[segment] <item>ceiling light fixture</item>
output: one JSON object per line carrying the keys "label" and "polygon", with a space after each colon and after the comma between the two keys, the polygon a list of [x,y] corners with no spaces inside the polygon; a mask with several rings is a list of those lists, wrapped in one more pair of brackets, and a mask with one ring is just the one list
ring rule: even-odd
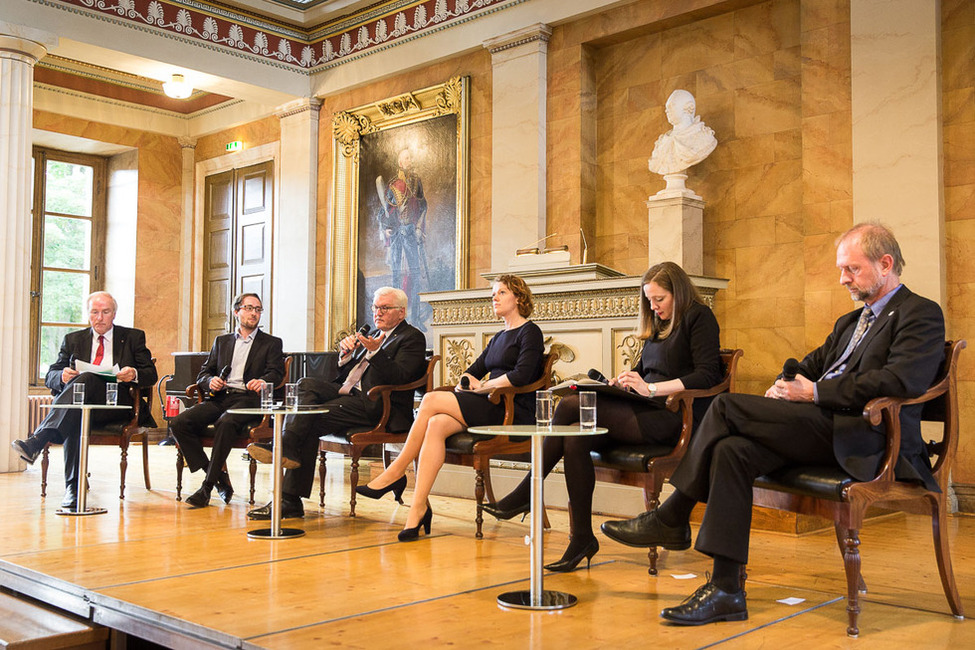
{"label": "ceiling light fixture", "polygon": [[176,99],[186,99],[192,94],[193,88],[184,78],[183,74],[173,74],[171,80],[163,83],[163,92],[169,97]]}

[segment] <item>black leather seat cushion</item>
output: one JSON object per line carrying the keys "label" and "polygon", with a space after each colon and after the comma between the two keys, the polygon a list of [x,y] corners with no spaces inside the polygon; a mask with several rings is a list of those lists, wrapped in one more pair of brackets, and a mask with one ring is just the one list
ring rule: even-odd
{"label": "black leather seat cushion", "polygon": [[673,447],[664,445],[618,445],[599,450],[591,451],[592,460],[596,466],[630,472],[646,472],[648,463],[652,458],[667,455],[673,451]]}
{"label": "black leather seat cushion", "polygon": [[843,490],[855,480],[840,468],[816,466],[785,467],[755,480],[754,486],[776,490],[803,496],[822,498],[833,501],[842,501]]}

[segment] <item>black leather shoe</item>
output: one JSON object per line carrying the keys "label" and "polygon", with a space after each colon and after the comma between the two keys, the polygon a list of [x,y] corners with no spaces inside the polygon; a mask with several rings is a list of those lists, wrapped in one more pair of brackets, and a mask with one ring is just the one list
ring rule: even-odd
{"label": "black leather shoe", "polygon": [[398,503],[403,504],[402,494],[407,486],[407,477],[404,475],[386,487],[377,489],[371,488],[366,485],[356,486],[355,490],[357,494],[372,499],[379,499],[388,492],[392,492],[395,499]]}
{"label": "black leather shoe", "polygon": [[398,533],[398,540],[402,542],[411,541],[416,541],[419,537],[419,531],[421,527],[424,529],[425,534],[429,535],[431,532],[432,518],[433,512],[428,502],[426,511],[417,526],[410,528],[405,528]]}
{"label": "black leather shoe", "polygon": [[43,450],[43,445],[35,451],[31,451],[31,445],[26,440],[15,440],[11,442],[11,446],[15,449],[21,459],[27,463],[32,465]]}
{"label": "black leather shoe", "polygon": [[[246,449],[247,453],[255,460],[260,463],[269,464],[273,464],[273,446],[269,443],[251,443]],[[285,469],[295,469],[300,467],[300,462],[282,454],[282,467]]]}
{"label": "black leather shoe", "polygon": [[[283,495],[282,500],[282,519],[295,518],[303,518],[304,514],[303,505],[300,499]],[[247,514],[249,519],[262,521],[270,521],[272,516],[272,502],[268,502],[264,506],[250,510]]]}
{"label": "black leather shoe", "polygon": [[188,497],[186,498],[185,503],[193,508],[199,508],[208,507],[213,487],[205,481],[198,490]]}
{"label": "black leather shoe", "polygon": [[64,496],[61,503],[61,508],[67,510],[77,510],[77,488],[72,485],[66,486]]}
{"label": "black leather shoe", "polygon": [[217,492],[225,504],[229,504],[234,493],[234,490],[227,472],[222,472],[214,487],[216,488]]}
{"label": "black leather shoe", "polygon": [[708,582],[697,590],[677,607],[666,608],[661,611],[661,618],[680,625],[702,625],[722,621],[743,621],[748,619],[745,594],[744,589],[734,593],[724,592],[712,582]]}
{"label": "black leather shoe", "polygon": [[508,520],[520,515],[527,514],[530,510],[530,504],[526,503],[507,509],[500,508],[497,503],[482,504],[482,510],[500,520]]}
{"label": "black leather shoe", "polygon": [[660,522],[655,510],[643,513],[632,519],[621,521],[612,521],[604,522],[601,526],[602,532],[613,540],[632,547],[646,547],[659,546],[669,550],[687,550],[691,544],[691,534],[689,524],[671,527]]}
{"label": "black leather shoe", "polygon": [[544,568],[550,571],[557,572],[570,572],[574,570],[584,557],[587,562],[587,570],[590,566],[592,557],[598,552],[599,548],[598,539],[593,538],[583,545],[575,545],[571,539],[569,546],[560,560],[556,562],[545,565]]}
{"label": "black leather shoe", "polygon": [[157,444],[159,446],[175,446],[176,442],[175,438],[172,434],[168,434],[164,439],[160,440]]}

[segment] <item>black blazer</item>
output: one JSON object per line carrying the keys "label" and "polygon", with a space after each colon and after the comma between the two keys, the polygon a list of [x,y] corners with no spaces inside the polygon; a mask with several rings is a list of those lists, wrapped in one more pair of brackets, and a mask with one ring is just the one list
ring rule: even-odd
{"label": "black blazer", "polygon": [[[120,367],[134,367],[138,373],[138,385],[147,393],[157,381],[158,377],[151,353],[147,347],[145,334],[142,330],[114,325],[112,352],[114,362]],[[71,357],[90,362],[93,337],[93,330],[89,328],[68,333],[63,339],[57,360],[50,366],[45,379],[45,384],[54,396],[59,395],[67,385],[62,380],[61,376],[63,369],[70,366]],[[135,384],[131,382],[123,382],[118,389],[118,404],[133,405],[129,389]],[[146,398],[143,396],[140,411],[140,426],[155,426]]]}
{"label": "black blazer", "polygon": [[[426,343],[424,334],[404,320],[389,333],[382,346],[371,359],[360,381],[363,394],[373,387],[379,385],[394,385],[412,382],[422,376],[426,368]],[[413,391],[398,391],[391,394],[391,412],[387,428],[392,431],[407,431],[413,422]],[[338,376],[335,381],[340,384],[344,383],[352,369],[367,352],[364,347],[360,347],[353,354],[352,359],[340,366]],[[379,411],[382,402],[372,402],[368,405],[370,411]]]}
{"label": "black blazer", "polygon": [[[243,378],[245,384],[252,379],[261,379],[273,386],[277,386],[284,377],[284,366],[283,343],[280,338],[267,334],[261,330],[257,330],[245,363]],[[228,333],[217,337],[196,379],[202,396],[209,396],[210,380],[219,375],[221,369],[232,362],[235,344],[235,333]]]}
{"label": "black blazer", "polygon": [[[921,395],[933,382],[944,357],[945,329],[943,313],[935,302],[917,295],[902,285],[873,324],[847,362],[846,370],[837,377],[817,382],[818,405],[833,412],[834,432],[834,455],[844,470],[859,480],[870,480],[875,476],[885,450],[886,438],[882,427],[871,428],[862,418],[862,409],[871,398],[886,396],[911,398]],[[930,489],[936,489],[920,430],[921,404],[902,408],[900,415],[902,434],[900,457],[896,470],[898,478],[920,480]],[[824,344],[805,357],[801,363],[799,372],[815,383],[843,352],[852,336],[862,310],[856,310],[840,317]]]}

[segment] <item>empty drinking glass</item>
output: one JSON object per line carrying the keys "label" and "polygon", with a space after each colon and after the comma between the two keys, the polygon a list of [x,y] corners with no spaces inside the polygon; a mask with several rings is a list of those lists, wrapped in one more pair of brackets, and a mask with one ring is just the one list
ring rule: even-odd
{"label": "empty drinking glass", "polygon": [[596,392],[590,391],[579,392],[579,419],[581,428],[585,430],[594,430],[596,427]]}

